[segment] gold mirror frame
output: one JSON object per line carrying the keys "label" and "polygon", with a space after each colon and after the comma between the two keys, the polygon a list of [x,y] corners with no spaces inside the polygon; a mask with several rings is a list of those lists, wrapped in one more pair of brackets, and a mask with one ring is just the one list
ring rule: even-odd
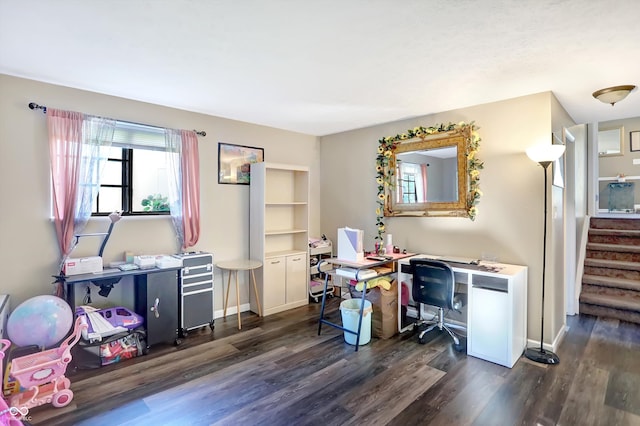
{"label": "gold mirror frame", "polygon": [[[407,216],[421,217],[438,216],[465,217],[475,220],[477,212],[477,204],[481,195],[479,188],[479,170],[483,168],[483,164],[477,157],[480,138],[473,123],[463,123],[451,124],[429,127],[417,127],[406,132],[395,136],[385,137],[379,140],[376,172],[377,170],[378,197],[377,220],[378,235],[376,239],[382,240],[382,236],[385,232],[384,217]],[[458,184],[456,201],[446,202],[401,203],[395,202],[397,154],[446,147],[457,147],[457,178]]]}

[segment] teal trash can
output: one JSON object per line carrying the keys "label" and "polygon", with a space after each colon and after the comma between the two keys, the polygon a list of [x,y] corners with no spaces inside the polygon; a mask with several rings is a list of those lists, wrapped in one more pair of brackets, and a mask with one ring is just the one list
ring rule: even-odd
{"label": "teal trash can", "polygon": [[[358,326],[360,306],[362,301],[361,299],[348,299],[341,302],[340,307],[343,327],[350,330],[357,332]],[[370,342],[371,338],[372,310],[373,311],[371,302],[365,299],[363,312],[361,330],[358,345],[364,345]],[[347,344],[356,345],[356,334],[354,334],[344,331],[344,338]]]}

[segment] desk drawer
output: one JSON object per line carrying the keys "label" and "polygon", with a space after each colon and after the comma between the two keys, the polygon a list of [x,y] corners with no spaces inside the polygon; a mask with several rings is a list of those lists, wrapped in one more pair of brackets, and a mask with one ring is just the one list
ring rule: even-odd
{"label": "desk drawer", "polygon": [[509,289],[509,280],[505,278],[496,277],[474,274],[472,276],[472,286],[476,288],[480,288],[488,290],[493,291],[508,293]]}
{"label": "desk drawer", "polygon": [[213,290],[213,280],[208,281],[200,281],[195,283],[189,284],[182,283],[181,290],[181,294],[185,295],[199,292],[205,290]]}
{"label": "desk drawer", "polygon": [[181,282],[183,286],[188,286],[194,284],[196,284],[202,282],[210,282],[214,279],[212,273],[206,273],[204,274],[199,274],[191,276],[189,276],[181,275]]}

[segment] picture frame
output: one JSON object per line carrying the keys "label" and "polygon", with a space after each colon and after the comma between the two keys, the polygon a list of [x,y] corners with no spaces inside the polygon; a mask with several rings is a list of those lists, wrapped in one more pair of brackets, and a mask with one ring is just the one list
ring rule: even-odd
{"label": "picture frame", "polygon": [[[564,167],[565,155],[563,154],[556,160],[554,162],[552,166],[552,185],[560,188],[564,188]],[[559,138],[554,134],[552,132],[552,144],[565,145],[564,140]]]}
{"label": "picture frame", "polygon": [[231,144],[220,142],[218,144],[218,184],[225,184],[250,185],[250,167],[252,163],[264,162],[264,149],[262,148]]}
{"label": "picture frame", "polygon": [[640,131],[630,131],[630,151],[633,152],[640,151]]}

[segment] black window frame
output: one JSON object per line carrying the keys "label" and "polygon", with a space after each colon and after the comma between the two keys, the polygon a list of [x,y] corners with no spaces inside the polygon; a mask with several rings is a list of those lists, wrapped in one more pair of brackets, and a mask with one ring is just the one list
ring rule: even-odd
{"label": "black window frame", "polygon": [[[115,184],[100,184],[100,189],[109,187],[112,188],[122,188],[121,195],[122,216],[163,216],[170,215],[170,211],[133,211],[132,201],[133,197],[133,175],[134,151],[145,149],[140,147],[136,148],[129,148],[121,147],[122,153],[121,158],[115,158],[109,157],[106,161],[118,162],[122,163],[121,183],[119,185]],[[100,192],[99,190],[96,202],[96,211],[92,211],[91,217],[101,217],[108,216],[111,212],[99,212],[100,208]]]}

